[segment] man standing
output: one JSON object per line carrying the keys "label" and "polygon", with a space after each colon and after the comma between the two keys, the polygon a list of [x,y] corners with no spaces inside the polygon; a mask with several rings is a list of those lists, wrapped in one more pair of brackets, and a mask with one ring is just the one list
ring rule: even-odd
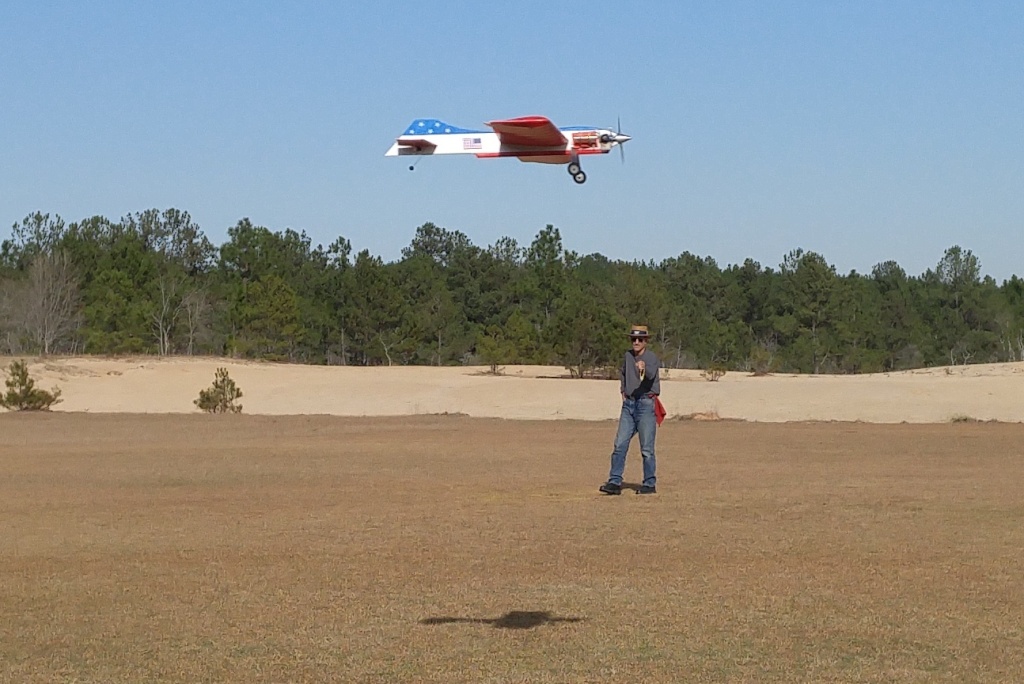
{"label": "man standing", "polygon": [[657,423],[655,406],[660,404],[658,397],[660,393],[660,362],[654,353],[647,349],[649,334],[647,326],[633,325],[630,332],[631,349],[625,353],[620,375],[620,391],[623,401],[617,433],[611,458],[611,467],[608,481],[599,487],[599,491],[611,495],[621,494],[627,452],[633,435],[638,434],[643,464],[643,482],[636,494],[656,494],[656,473],[655,442]]}

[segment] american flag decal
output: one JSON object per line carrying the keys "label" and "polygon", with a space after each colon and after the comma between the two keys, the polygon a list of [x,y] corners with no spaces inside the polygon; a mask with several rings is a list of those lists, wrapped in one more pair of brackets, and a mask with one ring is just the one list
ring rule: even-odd
{"label": "american flag decal", "polygon": [[482,149],[482,142],[481,138],[477,137],[474,138],[468,137],[463,139],[463,149],[467,150]]}

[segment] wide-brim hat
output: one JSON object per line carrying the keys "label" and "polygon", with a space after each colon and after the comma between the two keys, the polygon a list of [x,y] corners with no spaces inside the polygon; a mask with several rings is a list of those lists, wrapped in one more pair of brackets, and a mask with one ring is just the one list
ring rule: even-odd
{"label": "wide-brim hat", "polygon": [[632,338],[636,337],[643,338],[648,338],[650,335],[647,325],[632,325],[628,336]]}

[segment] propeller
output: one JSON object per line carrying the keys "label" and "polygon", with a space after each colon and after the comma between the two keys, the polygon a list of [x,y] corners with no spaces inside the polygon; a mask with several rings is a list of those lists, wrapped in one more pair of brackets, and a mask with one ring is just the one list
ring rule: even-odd
{"label": "propeller", "polygon": [[624,136],[621,131],[621,118],[617,117],[616,139],[619,144],[620,156],[621,162],[624,166],[625,161],[624,148],[624,143],[630,139],[630,136]]}
{"label": "propeller", "polygon": [[620,156],[623,164],[625,160],[623,144],[631,139],[631,136],[626,135],[621,132],[621,118],[618,116],[616,130],[614,134],[603,134],[601,137],[601,141],[605,143],[617,143],[620,151]]}

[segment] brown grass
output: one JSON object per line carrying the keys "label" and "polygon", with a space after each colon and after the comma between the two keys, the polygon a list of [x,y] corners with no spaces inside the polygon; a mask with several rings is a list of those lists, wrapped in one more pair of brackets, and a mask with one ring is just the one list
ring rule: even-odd
{"label": "brown grass", "polygon": [[[7,682],[903,682],[1023,682],[1024,670],[1024,425],[958,423],[932,426],[667,422],[659,431],[659,495],[601,497],[614,422],[510,422],[453,416],[392,419],[226,416],[53,415],[0,415],[0,680]],[[635,483],[640,469],[634,445],[626,475]]]}

